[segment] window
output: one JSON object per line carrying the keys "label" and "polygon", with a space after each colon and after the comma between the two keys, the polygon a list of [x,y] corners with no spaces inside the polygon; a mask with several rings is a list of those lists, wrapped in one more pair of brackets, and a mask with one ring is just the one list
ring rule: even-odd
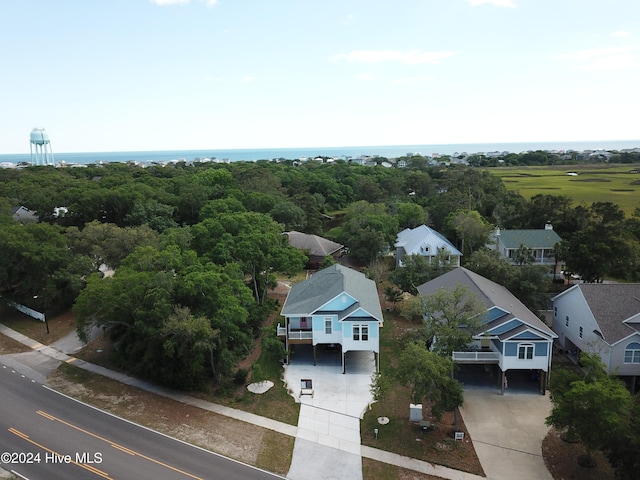
{"label": "window", "polygon": [[325,334],[332,334],[332,322],[331,318],[325,318]]}
{"label": "window", "polygon": [[554,306],[554,318],[557,318],[557,310],[558,310],[557,306]]}
{"label": "window", "polygon": [[569,317],[567,314],[565,322],[565,326],[569,326]]}
{"label": "window", "polygon": [[636,342],[632,342],[627,345],[624,352],[624,363],[629,363],[640,364],[640,343]]}
{"label": "window", "polygon": [[533,357],[534,346],[530,344],[524,344],[518,346],[518,359],[522,360],[526,359],[530,361]]}
{"label": "window", "polygon": [[353,340],[356,341],[368,341],[368,326],[366,325],[354,325],[353,328]]}
{"label": "window", "polygon": [[579,337],[582,338],[583,338],[583,328],[581,325],[579,328]]}

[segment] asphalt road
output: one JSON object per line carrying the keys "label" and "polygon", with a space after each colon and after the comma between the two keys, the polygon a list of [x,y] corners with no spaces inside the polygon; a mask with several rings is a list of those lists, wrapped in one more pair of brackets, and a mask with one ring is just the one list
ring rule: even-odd
{"label": "asphalt road", "polygon": [[13,471],[30,480],[93,480],[98,479],[131,480],[193,479],[232,480],[274,480],[280,477],[187,444],[90,407],[49,389],[0,364],[0,467],[8,471]]}

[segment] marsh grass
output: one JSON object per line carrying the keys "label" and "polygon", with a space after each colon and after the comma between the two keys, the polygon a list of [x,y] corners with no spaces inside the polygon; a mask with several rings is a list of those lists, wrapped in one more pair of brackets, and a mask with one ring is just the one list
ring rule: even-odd
{"label": "marsh grass", "polygon": [[[639,171],[638,165],[575,165],[536,167],[501,167],[488,169],[487,171],[500,177],[508,190],[515,191],[528,199],[538,194],[566,195],[572,198],[575,205],[589,205],[594,202],[611,202],[619,205],[626,215],[630,216],[639,205],[638,198],[640,191],[640,173],[631,173]],[[578,174],[574,176],[567,175],[570,171]]]}

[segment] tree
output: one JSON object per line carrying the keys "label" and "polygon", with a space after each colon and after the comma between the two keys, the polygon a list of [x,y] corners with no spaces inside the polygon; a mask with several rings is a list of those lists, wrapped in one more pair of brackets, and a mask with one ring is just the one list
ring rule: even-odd
{"label": "tree", "polygon": [[457,283],[453,290],[441,289],[432,294],[422,298],[425,318],[425,335],[429,349],[448,359],[454,351],[465,350],[472,339],[472,336],[483,321],[483,313],[486,309],[475,294],[466,287]]}
{"label": "tree", "polygon": [[380,203],[374,204],[363,201],[358,201],[349,207],[346,216],[340,241],[349,248],[350,256],[364,264],[368,264],[393,243],[398,230],[398,220],[389,214],[385,205]]}
{"label": "tree", "polygon": [[403,292],[399,289],[392,285],[387,285],[384,290],[385,298],[386,301],[393,304],[395,309],[396,304],[402,300]]}
{"label": "tree", "polygon": [[86,340],[86,334],[93,325],[103,326],[118,347],[114,359],[122,368],[166,385],[190,388],[200,386],[213,370],[219,377],[230,372],[233,364],[252,342],[253,330],[250,320],[249,307],[254,304],[251,292],[244,284],[242,274],[235,264],[222,266],[204,262],[191,250],[181,251],[177,245],[171,245],[162,250],[151,247],[141,247],[125,258],[113,277],[102,278],[99,274],[92,274],[73,307],[79,337]]}
{"label": "tree", "polygon": [[520,246],[516,250],[514,256],[514,260],[516,264],[520,266],[533,263],[535,261],[535,257],[533,255],[532,249],[527,247],[521,243]]}
{"label": "tree", "polygon": [[471,253],[479,247],[487,244],[489,234],[493,227],[487,221],[483,219],[479,212],[475,210],[461,210],[450,215],[447,219],[448,228],[454,231],[456,235],[460,240],[462,245],[461,248],[462,253],[466,255]]}
{"label": "tree", "polygon": [[563,383],[555,382],[556,391],[552,391],[551,399],[553,404],[551,414],[546,418],[546,423],[561,430],[566,430],[579,437],[586,451],[586,455],[578,458],[578,462],[585,466],[594,466],[594,461],[590,454],[595,450],[602,450],[608,447],[610,439],[614,438],[628,422],[631,405],[631,395],[622,382],[612,376],[607,375],[605,366],[595,354],[587,354],[583,352],[580,357],[581,362],[585,365],[586,372],[583,378],[578,380],[573,380],[569,377],[565,377]]}
{"label": "tree", "polygon": [[385,401],[387,397],[393,386],[393,381],[386,375],[377,371],[372,374],[370,388],[370,392],[375,402],[380,402],[381,411],[384,411],[385,405]]}
{"label": "tree", "polygon": [[96,269],[103,263],[113,268],[117,268],[123,259],[138,247],[150,245],[157,245],[159,235],[147,225],[132,227],[120,227],[113,224],[94,221],[89,223],[81,230],[76,227],[69,227],[66,232],[67,240],[73,253],[85,255],[93,259]]}
{"label": "tree", "polygon": [[205,378],[204,369],[206,356],[213,376],[216,372],[214,352],[219,344],[219,331],[213,329],[209,320],[204,317],[192,315],[189,308],[176,306],[173,313],[163,323],[159,333],[163,341],[162,346],[168,360],[159,365],[160,375],[167,380],[170,386],[189,389],[200,387]]}
{"label": "tree", "polygon": [[403,291],[411,293],[413,295],[417,294],[417,287],[424,283],[430,279],[429,270],[429,260],[424,256],[417,254],[407,255],[402,257],[402,266],[398,266],[390,275],[390,280],[395,284]]}
{"label": "tree", "polygon": [[458,381],[453,378],[454,365],[451,359],[442,357],[428,350],[423,343],[411,342],[401,353],[397,374],[399,381],[410,388],[411,403],[421,403],[427,399],[431,404],[431,411],[435,418],[440,419],[445,410],[455,409],[463,404],[463,396],[462,387]]}
{"label": "tree", "polygon": [[290,246],[282,231],[281,226],[267,215],[255,212],[233,212],[219,215],[215,218],[207,218],[192,227],[193,239],[192,244],[198,254],[221,266],[234,262],[238,263],[245,274],[249,276],[255,300],[259,304],[264,304],[268,287],[274,283],[273,272],[278,271],[292,276],[302,269],[306,261],[306,257],[301,251]]}
{"label": "tree", "polygon": [[628,421],[624,422],[620,429],[607,441],[607,445],[604,450],[610,464],[614,467],[617,477],[622,480],[633,480],[637,478],[637,473],[640,468],[640,395],[636,394],[632,399],[631,412]]}
{"label": "tree", "polygon": [[408,228],[414,228],[423,224],[426,220],[426,215],[423,207],[415,203],[398,203],[395,207],[397,212],[398,224],[401,229]]}

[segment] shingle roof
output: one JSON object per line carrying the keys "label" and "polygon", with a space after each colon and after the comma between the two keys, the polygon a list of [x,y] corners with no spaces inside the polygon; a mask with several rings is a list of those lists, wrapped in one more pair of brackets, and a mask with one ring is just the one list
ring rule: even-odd
{"label": "shingle roof", "polygon": [[556,243],[560,242],[561,238],[554,230],[540,229],[525,229],[523,230],[501,230],[499,235],[502,243],[507,249],[516,249],[523,245],[531,249],[539,248],[552,249]]}
{"label": "shingle roof", "polygon": [[329,301],[344,292],[356,299],[360,306],[382,323],[383,318],[376,285],[374,281],[366,278],[364,274],[338,264],[335,264],[316,273],[306,280],[292,286],[281,312],[282,316],[293,315],[308,315],[313,313]]}
{"label": "shingle roof", "polygon": [[636,325],[624,323],[624,321],[640,313],[640,284],[591,284],[586,283],[575,285],[581,292],[600,328],[606,342],[611,345],[638,330]]}
{"label": "shingle roof", "polygon": [[406,229],[398,233],[394,247],[403,247],[407,255],[418,254],[425,254],[420,251],[420,247],[428,246],[432,255],[436,254],[438,249],[445,248],[452,254],[461,256],[462,254],[444,235],[424,225],[421,225],[413,229]]}
{"label": "shingle roof", "polygon": [[308,234],[294,231],[284,233],[288,236],[289,244],[294,247],[302,250],[306,250],[310,256],[326,257],[327,255],[331,255],[343,247],[342,245],[327,239],[316,235]]}
{"label": "shingle roof", "polygon": [[515,318],[554,338],[558,336],[554,332],[510,292],[504,287],[482,276],[463,267],[458,267],[418,287],[418,292],[422,295],[430,295],[442,288],[449,289],[457,284],[461,284],[468,288],[488,309],[495,305],[510,313],[489,323],[488,326],[492,328],[499,324],[504,323]]}

